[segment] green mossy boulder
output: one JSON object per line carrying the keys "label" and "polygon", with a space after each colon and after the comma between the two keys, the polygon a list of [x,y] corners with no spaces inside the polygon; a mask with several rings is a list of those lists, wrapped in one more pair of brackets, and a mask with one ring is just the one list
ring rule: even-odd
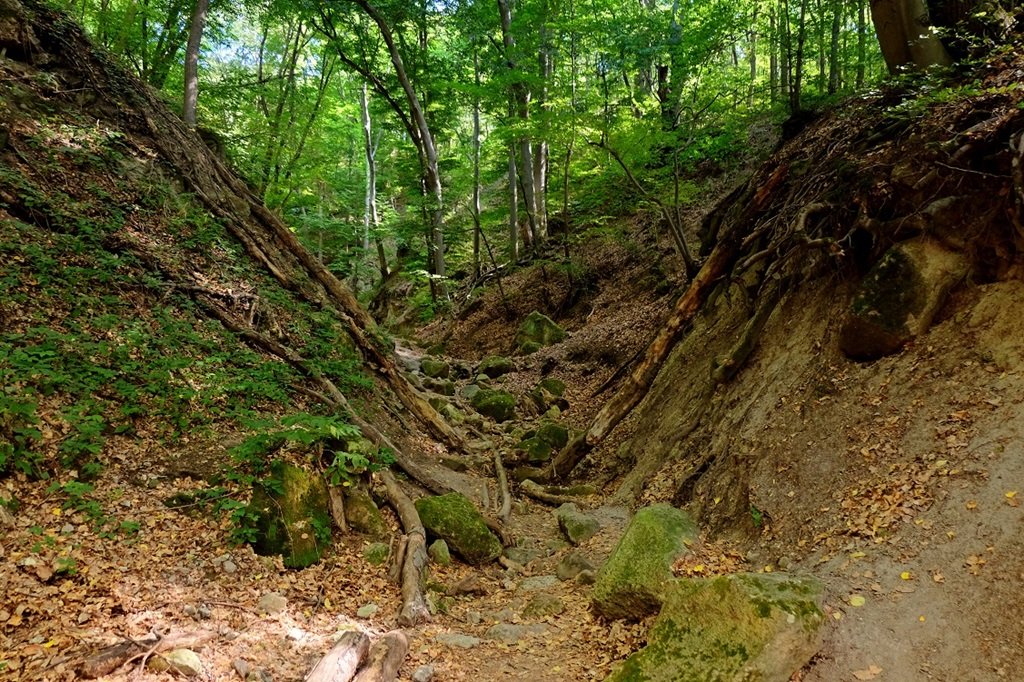
{"label": "green mossy boulder", "polygon": [[445,396],[454,396],[456,392],[455,384],[450,379],[438,379],[428,378],[424,380],[423,384],[425,388],[438,394]]}
{"label": "green mossy boulder", "polygon": [[428,554],[431,560],[435,563],[442,566],[447,566],[451,565],[452,561],[448,545],[443,539],[437,539],[428,547]]}
{"label": "green mossy boulder", "polygon": [[840,347],[846,355],[854,359],[871,360],[896,352],[907,342],[926,331],[952,288],[966,276],[969,264],[963,254],[949,250],[935,241],[925,238],[919,238],[898,244],[890,249],[867,274],[856,290],[848,316],[840,334]]}
{"label": "green mossy boulder", "polygon": [[580,511],[575,503],[565,503],[558,508],[555,513],[559,526],[566,538],[574,545],[579,545],[597,533],[600,528],[600,522],[592,516]]}
{"label": "green mossy boulder", "polygon": [[536,434],[536,438],[548,444],[554,449],[560,449],[565,447],[569,439],[569,432],[567,426],[553,422],[546,422],[539,427]]}
{"label": "green mossy boulder", "polygon": [[468,498],[458,493],[451,493],[446,495],[422,498],[415,501],[415,505],[424,526],[430,535],[444,540],[449,548],[471,565],[480,565],[498,558],[502,551],[501,542],[488,528],[483,517]]}
{"label": "green mossy boulder", "polygon": [[814,579],[780,574],[739,574],[705,579],[682,579],[674,581],[667,590],[664,604],[649,634],[647,647],[630,656],[605,682],[674,682],[741,681],[786,682],[811,659],[820,647],[822,585]]}
{"label": "green mossy boulder", "polygon": [[515,370],[515,364],[509,359],[502,356],[490,356],[482,360],[477,370],[477,374],[482,374],[492,379],[498,378]]}
{"label": "green mossy boulder", "polygon": [[688,514],[668,505],[658,504],[639,510],[628,525],[622,537],[598,575],[592,597],[595,610],[606,618],[637,620],[657,612],[664,598],[666,587],[673,578],[672,565],[698,537],[697,526]]}
{"label": "green mossy boulder", "polygon": [[258,554],[266,556],[281,554],[285,566],[291,568],[304,568],[317,562],[329,539],[317,535],[329,534],[331,526],[329,499],[326,484],[320,476],[295,466],[276,461],[271,466],[272,485],[256,487],[248,510],[255,518],[254,526],[255,534],[254,549]]}
{"label": "green mossy boulder", "polygon": [[517,331],[514,341],[515,347],[525,354],[535,351],[542,347],[551,345],[563,341],[567,335],[565,330],[548,317],[534,310],[524,320]]}
{"label": "green mossy boulder", "polygon": [[379,542],[375,542],[366,546],[363,550],[363,556],[370,564],[379,566],[387,562],[390,556],[390,547],[387,543]]}
{"label": "green mossy boulder", "polygon": [[434,379],[448,379],[451,369],[447,362],[430,357],[424,357],[421,361],[421,371],[426,377]]}
{"label": "green mossy boulder", "polygon": [[522,440],[517,447],[525,454],[528,461],[533,464],[542,464],[550,460],[553,452],[552,447],[550,444],[536,437],[533,437]]}
{"label": "green mossy boulder", "polygon": [[484,388],[477,392],[471,400],[472,407],[481,414],[490,418],[499,423],[512,419],[515,415],[516,400],[513,395],[505,391]]}
{"label": "green mossy boulder", "polygon": [[562,381],[553,377],[548,377],[543,379],[537,384],[537,388],[544,390],[556,397],[562,397],[565,391],[566,387],[565,383]]}
{"label": "green mossy boulder", "polygon": [[385,540],[390,538],[391,531],[373,499],[365,489],[358,487],[345,488],[344,496],[346,521],[353,530],[367,535],[376,540]]}

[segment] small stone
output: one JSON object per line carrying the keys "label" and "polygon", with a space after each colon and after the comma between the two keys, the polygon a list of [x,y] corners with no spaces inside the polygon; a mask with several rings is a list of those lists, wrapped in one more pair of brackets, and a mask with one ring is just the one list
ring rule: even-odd
{"label": "small stone", "polygon": [[293,627],[288,629],[286,636],[290,641],[300,642],[306,638],[308,634],[303,628]]}
{"label": "small stone", "polygon": [[377,542],[366,546],[363,551],[363,555],[367,562],[373,565],[382,565],[387,561],[390,555],[390,547],[387,543]]}
{"label": "small stone", "polygon": [[504,550],[504,555],[510,560],[522,566],[526,566],[532,561],[545,555],[541,550],[519,547],[509,547]]}
{"label": "small stone", "polygon": [[75,531],[75,525],[68,523],[63,525],[61,529],[61,533],[65,535],[69,535]]}
{"label": "small stone", "polygon": [[232,560],[228,560],[223,563],[221,567],[224,572],[230,574],[237,572],[238,568],[236,564]]}
{"label": "small stone", "polygon": [[490,378],[495,379],[516,370],[513,362],[507,358],[500,356],[490,356],[482,360],[478,368],[478,373],[485,375]]}
{"label": "small stone", "polygon": [[538,593],[530,599],[523,611],[523,616],[527,618],[535,618],[539,619],[560,614],[565,610],[565,604],[557,597],[547,593]]}
{"label": "small stone", "polygon": [[210,619],[212,616],[212,612],[209,606],[202,604],[197,607],[197,614],[199,619]]}
{"label": "small stone", "polygon": [[513,643],[528,635],[537,634],[541,634],[547,630],[547,626],[543,624],[535,624],[531,625],[503,623],[498,623],[489,628],[485,634],[486,638],[507,643]]}
{"label": "small stone", "polygon": [[201,660],[196,653],[188,649],[177,649],[152,657],[149,662],[148,667],[157,672],[172,671],[187,677],[197,677],[203,675],[203,668]]}
{"label": "small stone", "polygon": [[275,615],[284,611],[287,606],[287,598],[280,594],[275,592],[271,592],[263,595],[258,602],[258,610],[266,613],[270,615]]}
{"label": "small stone", "polygon": [[593,572],[595,567],[583,555],[578,552],[572,552],[564,557],[559,563],[556,569],[556,574],[559,579],[563,581],[567,581],[577,577],[583,571],[589,571]]}
{"label": "small stone", "polygon": [[447,566],[451,565],[452,561],[448,545],[443,539],[437,539],[428,547],[428,556],[437,564],[443,566]]}
{"label": "small stone", "polygon": [[471,611],[467,611],[464,619],[467,624],[472,625],[477,625],[481,623],[483,619],[481,612],[473,610],[469,610]]}
{"label": "small stone", "polygon": [[441,633],[434,638],[439,643],[452,647],[466,649],[470,649],[475,647],[483,641],[478,638],[460,633]]}
{"label": "small stone", "polygon": [[534,576],[526,578],[520,583],[518,589],[523,592],[538,591],[548,589],[557,585],[559,581],[556,575],[543,575],[541,576]]}
{"label": "small stone", "polygon": [[432,665],[424,665],[417,668],[413,673],[411,678],[412,682],[431,682],[435,671]]}
{"label": "small stone", "polygon": [[450,374],[450,365],[446,362],[434,358],[426,357],[421,360],[421,369],[424,375],[429,378],[440,379],[447,379]]}
{"label": "small stone", "polygon": [[597,577],[596,571],[592,570],[583,570],[577,575],[575,580],[577,584],[584,585],[591,585],[595,584]]}
{"label": "small stone", "polygon": [[246,679],[252,670],[251,666],[243,659],[239,658],[232,661],[232,666],[235,671],[242,679]]}
{"label": "small stone", "polygon": [[357,617],[362,618],[369,618],[373,616],[378,611],[379,607],[373,603],[364,605],[357,610]]}
{"label": "small stone", "polygon": [[567,539],[575,545],[579,545],[597,533],[600,528],[600,522],[595,518],[578,510],[577,506],[573,503],[565,503],[556,510],[556,516],[560,527]]}
{"label": "small stone", "polygon": [[188,616],[193,618],[198,619],[198,610],[194,605],[188,604],[182,608],[183,613]]}

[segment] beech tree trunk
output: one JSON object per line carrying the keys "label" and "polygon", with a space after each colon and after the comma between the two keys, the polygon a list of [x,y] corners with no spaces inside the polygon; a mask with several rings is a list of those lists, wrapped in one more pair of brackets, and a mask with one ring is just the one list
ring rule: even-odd
{"label": "beech tree trunk", "polygon": [[183,120],[190,125],[195,125],[198,93],[198,59],[209,6],[209,0],[196,0],[196,5],[192,16],[185,56]]}
{"label": "beech tree trunk", "polygon": [[901,67],[910,66],[923,69],[936,65],[950,65],[952,60],[930,22],[928,8],[925,0],[874,0],[871,4],[871,13],[882,54],[890,73],[897,73]]}
{"label": "beech tree trunk", "polygon": [[369,250],[372,230],[377,251],[378,267],[382,281],[387,278],[389,271],[383,245],[376,231],[379,225],[379,216],[377,202],[376,177],[376,157],[377,145],[372,138],[372,124],[369,110],[368,87],[364,82],[362,89],[360,102],[366,164],[366,184],[364,214],[364,230],[363,247],[365,252]]}

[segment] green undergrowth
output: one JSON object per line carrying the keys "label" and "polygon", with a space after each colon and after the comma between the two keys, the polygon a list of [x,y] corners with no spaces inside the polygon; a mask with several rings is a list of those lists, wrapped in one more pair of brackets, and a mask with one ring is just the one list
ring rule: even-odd
{"label": "green undergrowth", "polygon": [[218,322],[208,318],[189,296],[152,267],[155,258],[164,272],[182,272],[223,291],[247,290],[248,296],[231,312],[251,320],[254,328],[302,352],[311,373],[327,376],[356,401],[372,387],[339,319],[298,299],[252,263],[222,224],[191,195],[180,190],[159,165],[149,160],[120,133],[87,123],[41,119],[29,124],[0,156],[0,378],[0,475],[14,473],[45,479],[69,472],[84,482],[98,474],[111,438],[118,435],[174,441],[245,429],[266,415],[295,413],[301,402],[295,389],[305,380],[299,369],[252,349]]}

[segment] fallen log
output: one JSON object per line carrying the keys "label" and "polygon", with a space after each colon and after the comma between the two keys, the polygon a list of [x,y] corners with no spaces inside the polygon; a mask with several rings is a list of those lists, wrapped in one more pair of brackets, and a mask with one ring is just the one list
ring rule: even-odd
{"label": "fallen log", "polygon": [[423,579],[427,563],[426,540],[425,530],[415,507],[410,499],[401,488],[391,472],[383,471],[380,475],[386,489],[388,500],[399,516],[407,538],[405,554],[401,569],[401,587],[403,603],[397,622],[404,627],[411,627],[430,619],[429,612],[423,594]]}
{"label": "fallen log", "polygon": [[103,648],[89,655],[78,665],[78,674],[85,679],[95,679],[112,673],[121,667],[141,656],[182,648],[196,648],[216,638],[217,634],[211,631],[202,631],[187,633],[171,633],[164,635],[155,633],[141,640],[126,639]]}
{"label": "fallen log", "polygon": [[408,641],[404,633],[396,630],[387,633],[377,640],[372,645],[365,665],[354,678],[353,682],[394,682],[397,678],[399,670],[407,654],[409,646]]}
{"label": "fallen log", "polygon": [[578,497],[554,491],[560,490],[558,486],[543,486],[529,479],[525,479],[520,485],[520,489],[525,495],[544,503],[554,505],[559,505],[567,503],[579,503],[580,499]]}
{"label": "fallen log", "polygon": [[369,650],[369,638],[365,633],[357,631],[350,631],[342,634],[340,639],[316,665],[305,678],[305,682],[350,682],[366,657]]}

